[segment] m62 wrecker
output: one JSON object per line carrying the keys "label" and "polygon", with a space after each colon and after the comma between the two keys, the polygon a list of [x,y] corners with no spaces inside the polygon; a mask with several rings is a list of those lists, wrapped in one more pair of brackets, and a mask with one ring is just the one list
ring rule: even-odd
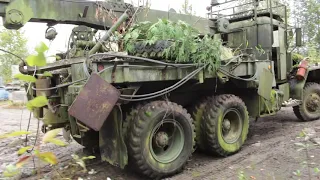
{"label": "m62 wrecker", "polygon": [[[276,114],[284,106],[292,106],[295,114],[301,121],[311,121],[319,118],[320,87],[319,82],[319,66],[309,65],[307,59],[301,61],[300,65],[293,67],[289,45],[290,29],[288,25],[286,6],[268,0],[264,1],[254,0],[250,3],[230,6],[225,9],[221,9],[225,3],[232,3],[236,0],[226,0],[219,3],[213,0],[208,10],[208,19],[174,13],[154,10],[146,10],[147,14],[138,12],[143,7],[134,7],[121,1],[108,1],[26,0],[0,0],[0,14],[4,19],[4,26],[9,29],[18,29],[28,22],[46,22],[49,27],[45,37],[52,40],[57,34],[51,27],[58,23],[80,25],[72,30],[68,52],[59,55],[62,59],[42,67],[30,67],[25,63],[20,63],[20,72],[24,74],[36,74],[46,71],[52,72],[52,77],[37,76],[37,81],[31,85],[32,89],[28,94],[29,99],[45,95],[49,101],[48,105],[34,110],[34,116],[43,119],[44,125],[43,131],[56,128],[62,128],[87,149],[99,151],[102,159],[113,165],[123,168],[129,164],[140,173],[152,178],[172,175],[180,171],[197,147],[209,153],[221,156],[231,155],[239,151],[246,139],[249,128],[249,117],[255,119]],[[111,52],[103,45],[113,33],[133,24],[138,20],[156,22],[160,17],[175,21],[181,20],[191,24],[200,31],[202,35],[210,34],[212,38],[219,38],[225,46],[240,52],[232,58],[221,61],[221,65],[212,73],[207,71],[205,65],[190,63],[176,63],[123,52]],[[97,30],[106,30],[105,35],[99,39],[93,39]],[[296,29],[297,46],[301,44],[301,31]],[[140,51],[150,51],[150,48],[141,47]],[[260,7],[264,3],[264,8]]]}

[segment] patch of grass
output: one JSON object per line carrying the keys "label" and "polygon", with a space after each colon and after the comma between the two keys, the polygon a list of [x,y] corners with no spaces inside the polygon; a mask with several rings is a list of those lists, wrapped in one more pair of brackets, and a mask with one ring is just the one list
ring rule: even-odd
{"label": "patch of grass", "polygon": [[0,106],[8,105],[11,101],[7,100],[5,101],[0,101]]}
{"label": "patch of grass", "polygon": [[201,175],[201,173],[197,171],[194,171],[190,174],[192,174],[192,177],[200,177]]}
{"label": "patch of grass", "polygon": [[21,102],[5,101],[1,103],[0,102],[0,106],[3,106],[3,108],[8,109],[21,109],[25,108],[26,104],[27,103]]}
{"label": "patch of grass", "polygon": [[245,172],[241,170],[241,171],[238,172],[238,179],[241,180],[248,180],[247,176]]}

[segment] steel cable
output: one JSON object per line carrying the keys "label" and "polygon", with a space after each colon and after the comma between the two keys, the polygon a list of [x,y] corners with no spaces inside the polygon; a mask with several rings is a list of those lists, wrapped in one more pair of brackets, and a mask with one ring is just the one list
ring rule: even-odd
{"label": "steel cable", "polygon": [[[152,93],[143,95],[144,96],[148,96],[143,98],[137,99],[128,99],[122,97],[125,95],[121,95],[119,99],[121,100],[128,101],[141,101],[151,99],[158,97],[159,97],[173,91],[178,88],[182,86],[184,84],[194,76],[201,71],[204,67],[202,67],[194,71],[187,76],[183,79],[181,80],[177,83],[172,86],[157,92]],[[141,95],[137,95],[133,96],[130,96],[133,98],[139,96],[143,96]],[[155,94],[156,95],[151,95],[151,94]],[[160,93],[161,92],[163,93]]]}
{"label": "steel cable", "polygon": [[192,72],[188,75],[186,76],[175,84],[169,87],[159,91],[152,93],[140,95],[121,95],[121,97],[137,98],[142,97],[146,97],[155,95],[165,92],[169,92],[167,91],[171,92],[173,88],[174,91],[177,87],[179,87],[184,84],[194,76],[200,72],[204,67],[200,67],[202,68],[199,68]]}

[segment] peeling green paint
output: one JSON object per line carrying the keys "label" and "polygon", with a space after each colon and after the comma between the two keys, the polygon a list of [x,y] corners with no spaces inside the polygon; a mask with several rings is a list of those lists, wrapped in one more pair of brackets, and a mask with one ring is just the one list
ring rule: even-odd
{"label": "peeling green paint", "polygon": [[[6,9],[6,14],[7,14],[5,22],[7,25],[7,23],[9,24],[14,23],[12,24],[17,24],[17,22],[12,22],[11,18],[10,17],[14,15],[20,16],[23,17],[21,22],[18,22],[22,25],[26,24],[34,15],[33,9],[30,4],[30,0],[12,0]],[[44,11],[43,11],[44,13],[46,12]]]}

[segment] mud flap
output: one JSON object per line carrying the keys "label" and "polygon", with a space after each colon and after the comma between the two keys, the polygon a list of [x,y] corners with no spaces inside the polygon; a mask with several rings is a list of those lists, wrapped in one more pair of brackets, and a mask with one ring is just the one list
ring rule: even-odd
{"label": "mud flap", "polygon": [[259,80],[258,94],[262,97],[266,99],[266,100],[270,100],[271,96],[271,92],[273,84],[274,79],[272,78],[274,77],[272,73],[268,70],[264,68],[261,73]]}
{"label": "mud flap", "polygon": [[122,128],[122,124],[123,122],[121,113],[120,109],[116,106],[115,106],[99,132],[99,142],[101,157],[102,160],[107,162],[111,164],[112,165],[119,167],[123,169],[128,163],[128,157],[127,148],[123,138]]}

